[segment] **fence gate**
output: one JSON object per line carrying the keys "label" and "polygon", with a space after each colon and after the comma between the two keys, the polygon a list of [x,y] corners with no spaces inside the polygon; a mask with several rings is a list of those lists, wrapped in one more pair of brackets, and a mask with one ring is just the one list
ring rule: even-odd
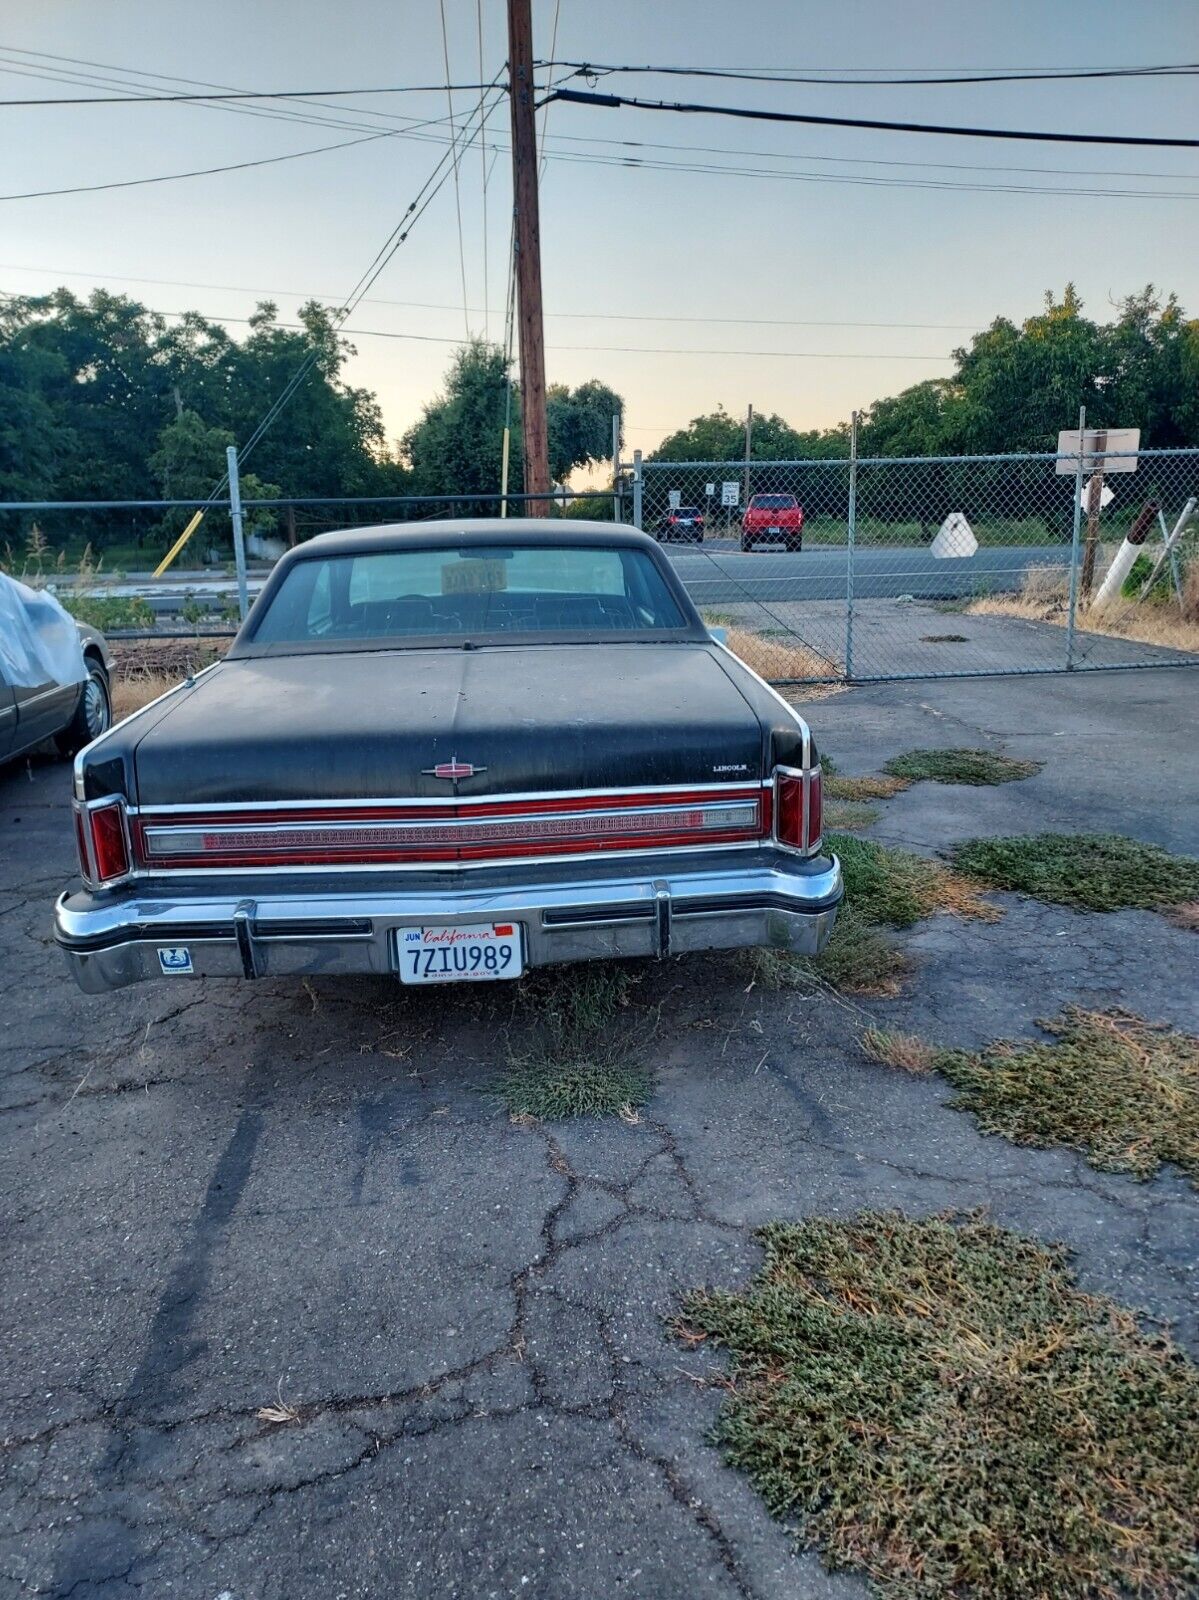
{"label": "fence gate", "polygon": [[[1146,451],[1096,458],[1045,454],[789,461],[638,463],[641,526],[664,542],[691,596],[709,621],[733,629],[732,642],[772,681],[863,681],[1199,664],[1199,450]],[[702,541],[696,539],[691,511],[702,517]],[[802,509],[802,549],[794,548]]]}

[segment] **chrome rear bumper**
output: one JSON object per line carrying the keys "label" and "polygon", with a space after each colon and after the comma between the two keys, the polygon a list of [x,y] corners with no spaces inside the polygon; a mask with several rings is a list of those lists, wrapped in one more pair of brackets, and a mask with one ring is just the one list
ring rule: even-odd
{"label": "chrome rear bumper", "polygon": [[229,893],[229,878],[217,896],[194,884],[186,892],[154,882],[102,894],[64,893],[55,905],[54,934],[81,989],[96,994],[160,976],[241,977],[397,972],[395,930],[407,927],[500,921],[521,924],[526,966],[602,958],[656,956],[720,948],[768,946],[805,954],[817,954],[828,940],[844,890],[837,859],[802,860],[772,850],[717,867],[640,859],[633,875],[627,862],[606,864],[603,875],[579,877],[577,862],[538,869],[538,880],[511,882],[512,868],[486,882],[478,875],[422,888],[404,882],[386,890],[372,881],[339,882],[335,893],[290,882],[284,891],[247,879],[244,897]]}

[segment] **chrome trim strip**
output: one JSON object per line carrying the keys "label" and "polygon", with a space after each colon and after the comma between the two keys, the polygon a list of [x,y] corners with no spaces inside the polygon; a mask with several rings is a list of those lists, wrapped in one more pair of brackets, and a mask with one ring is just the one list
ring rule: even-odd
{"label": "chrome trim strip", "polygon": [[528,830],[543,837],[568,836],[578,825],[598,820],[611,825],[611,833],[634,833],[650,819],[665,824],[702,810],[704,818],[693,831],[750,830],[760,827],[760,802],[757,798],[682,805],[536,813],[494,817],[398,820],[381,818],[359,823],[348,819],[320,822],[254,823],[207,826],[201,823],[168,827],[145,826],[143,833],[149,857],[168,866],[174,856],[203,856],[209,847],[215,852],[253,850],[257,841],[267,848],[280,835],[298,837],[295,848],[302,848],[305,836],[332,839],[327,848],[353,848],[337,841],[337,836],[369,834],[376,836],[362,848],[431,844],[486,843],[493,839],[505,844],[524,841],[512,837],[513,829]]}
{"label": "chrome trim strip", "polygon": [[195,867],[165,869],[159,865],[152,869],[137,868],[120,882],[153,880],[162,883],[166,869],[172,872],[172,880],[190,878],[205,879],[227,877],[322,874],[326,875],[412,873],[438,874],[508,867],[519,867],[593,860],[616,860],[670,852],[671,857],[689,854],[759,850],[773,843],[766,835],[743,841],[675,846],[657,844],[621,850],[564,851],[544,856],[506,855],[462,861],[430,862],[324,863],[312,866],[287,865]]}
{"label": "chrome trim strip", "polygon": [[771,787],[773,779],[749,777],[717,783],[693,783],[681,782],[663,785],[623,785],[605,788],[511,792],[466,796],[399,797],[310,799],[294,801],[245,800],[234,802],[194,802],[177,804],[130,806],[130,813],[145,816],[165,816],[183,813],[202,813],[245,812],[259,807],[273,811],[300,811],[308,809],[351,809],[373,807],[455,807],[512,803],[533,800],[564,800],[622,795],[656,794],[686,792],[719,794],[734,790]]}

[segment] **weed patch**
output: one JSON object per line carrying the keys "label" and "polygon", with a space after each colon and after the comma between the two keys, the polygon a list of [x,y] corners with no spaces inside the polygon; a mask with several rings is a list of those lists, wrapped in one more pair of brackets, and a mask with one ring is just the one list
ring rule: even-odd
{"label": "weed patch", "polygon": [[1094,1012],[1069,1007],[1060,1017],[1037,1023],[1052,1038],[1044,1042],[998,1040],[977,1053],[937,1052],[934,1063],[958,1091],[951,1105],[974,1113],[983,1129],[1040,1149],[1063,1144],[1084,1151],[1091,1166],[1147,1179],[1164,1163],[1178,1164],[1199,1188],[1199,1039],[1158,1026],[1125,1011]]}
{"label": "weed patch", "polygon": [[827,846],[839,856],[845,877],[847,901],[871,922],[903,929],[938,911],[989,921],[999,920],[1000,910],[979,898],[978,889],[961,874],[911,852],[847,835],[828,835]]}
{"label": "weed patch", "polygon": [[866,828],[878,820],[880,813],[877,807],[866,804],[849,801],[830,801],[824,808],[824,825],[834,830],[854,832]]}
{"label": "weed patch", "polygon": [[843,993],[872,996],[895,996],[911,967],[907,957],[880,928],[847,902],[840,910],[828,944],[818,957],[807,957],[768,948],[748,949],[745,954],[751,981],[769,990],[797,989],[807,991],[825,984]]}
{"label": "weed patch", "polygon": [[1174,855],[1158,847],[1118,835],[1048,834],[976,839],[957,844],[951,851],[951,860],[960,871],[991,888],[1013,890],[1047,902],[1100,912],[1137,908],[1163,910],[1199,899],[1199,859]]}
{"label": "weed patch", "polygon": [[983,749],[932,749],[910,751],[885,763],[883,771],[890,775],[903,778],[910,782],[923,781],[977,786],[998,784],[1026,779],[1040,772],[1043,762],[1021,760]]}
{"label": "weed patch", "polygon": [[769,1225],[757,1234],[767,1253],[764,1268],[744,1292],[702,1290],[689,1296],[671,1328],[688,1346],[709,1339],[731,1352],[730,1391],[715,1433],[729,1462],[747,1473],[773,1514],[793,1525],[802,1543],[819,1547],[828,1566],[862,1572],[888,1600],[1025,1600],[1035,1595],[1074,1600],[1131,1595],[1181,1600],[1194,1582],[1194,1509],[1199,1500],[1199,1371],[1163,1336],[1144,1336],[1127,1309],[1079,1289],[1061,1252],[974,1218],[912,1220],[869,1212],[851,1220]]}
{"label": "weed patch", "polygon": [[495,1091],[513,1116],[553,1120],[579,1116],[630,1115],[651,1097],[654,1077],[635,1055],[653,1034],[657,1017],[630,1004],[631,975],[622,965],[596,963],[564,968],[545,974],[534,973],[526,982],[520,1002],[537,1017],[530,1041],[522,1048],[509,1047],[506,1069],[495,1083]]}
{"label": "weed patch", "polygon": [[872,1027],[865,1030],[861,1039],[862,1048],[869,1058],[879,1063],[915,1075],[926,1075],[936,1063],[936,1051],[916,1035],[893,1032]]}

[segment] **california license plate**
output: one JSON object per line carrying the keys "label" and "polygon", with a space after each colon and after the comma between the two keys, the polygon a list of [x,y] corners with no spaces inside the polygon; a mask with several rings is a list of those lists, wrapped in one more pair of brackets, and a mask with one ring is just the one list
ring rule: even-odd
{"label": "california license plate", "polygon": [[770,526],[767,531],[772,535],[778,535],[780,532],[780,526]]}
{"label": "california license plate", "polygon": [[523,970],[521,931],[518,923],[493,923],[450,926],[400,928],[396,932],[397,965],[401,981],[407,984],[433,984],[454,981],[483,981],[518,978]]}

